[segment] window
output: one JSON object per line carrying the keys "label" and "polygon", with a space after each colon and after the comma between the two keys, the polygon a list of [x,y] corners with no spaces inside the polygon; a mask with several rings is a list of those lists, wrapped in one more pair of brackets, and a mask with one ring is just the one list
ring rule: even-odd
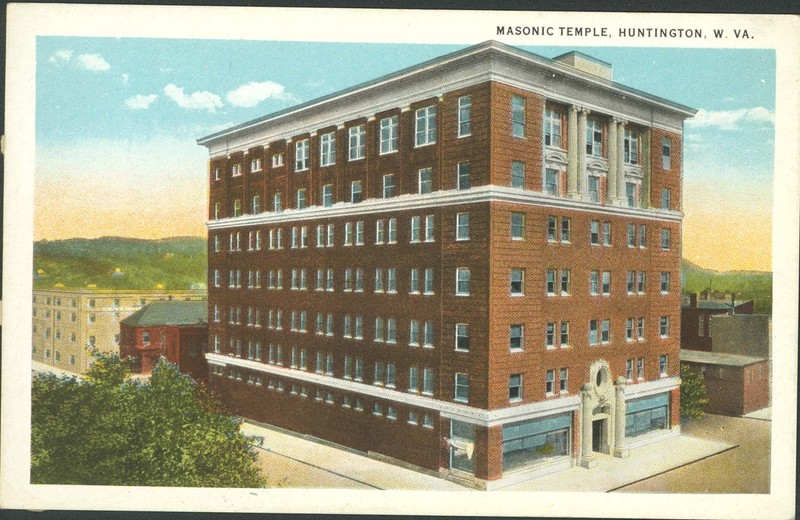
{"label": "window", "polygon": [[604,319],[601,323],[601,343],[608,343],[610,340],[610,320]]}
{"label": "window", "polygon": [[603,246],[612,246],[612,228],[610,222],[603,222]]}
{"label": "window", "polygon": [[344,271],[344,291],[352,291],[353,287],[353,272],[352,268],[346,268]]}
{"label": "window", "polygon": [[232,165],[232,176],[238,176],[242,175],[242,171],[240,162]]}
{"label": "window", "polygon": [[412,411],[408,411],[408,422],[409,424],[418,425],[419,421],[417,412]]}
{"label": "window", "polygon": [[569,346],[569,321],[562,321],[560,325],[560,343],[562,348]]}
{"label": "window", "polygon": [[458,213],[456,216],[456,241],[466,240],[470,240],[470,230],[469,213]]}
{"label": "window", "polygon": [[705,314],[700,314],[698,317],[698,336],[702,337],[706,337],[705,326],[706,318]]}
{"label": "window", "polygon": [[355,245],[364,245],[364,221],[357,221],[355,231]]}
{"label": "window", "polygon": [[395,191],[394,174],[388,174],[383,176],[383,198],[390,198],[395,195]]}
{"label": "window", "polygon": [[645,224],[641,224],[640,226],[639,224],[639,231],[638,235],[639,239],[639,248],[645,248],[647,243],[647,229]]}
{"label": "window", "polygon": [[323,207],[329,207],[333,205],[333,184],[327,184],[323,186],[322,195]]}
{"label": "window", "polygon": [[238,217],[242,215],[242,204],[240,199],[235,199],[233,205],[233,215],[234,217]]}
{"label": "window", "polygon": [[525,163],[520,161],[513,161],[511,171],[511,187],[516,188],[524,189],[525,185]]}
{"label": "window", "polygon": [[600,202],[599,187],[599,177],[593,176],[588,176],[588,190],[589,200],[592,202]]}
{"label": "window", "polygon": [[419,324],[418,320],[410,320],[409,335],[409,346],[419,346]]}
{"label": "window", "polygon": [[398,150],[397,142],[398,130],[398,116],[394,116],[381,119],[380,124],[380,153],[385,154],[395,152]]}
{"label": "window", "polygon": [[666,170],[671,169],[671,142],[669,137],[662,137],[662,168]]}
{"label": "window", "polygon": [[510,220],[511,236],[512,240],[524,240],[525,230],[525,215],[522,213],[513,212],[511,215]]}
{"label": "window", "polygon": [[396,319],[392,318],[388,318],[386,321],[386,342],[390,344],[395,344],[397,340],[396,331]]}
{"label": "window", "polygon": [[361,180],[351,181],[351,203],[360,203],[362,200],[362,184]]}
{"label": "window", "polygon": [[667,373],[668,367],[668,359],[666,354],[663,354],[659,356],[659,370],[660,376],[664,377],[668,375]]}
{"label": "window", "polygon": [[631,294],[635,293],[635,271],[628,271],[627,274],[627,294]]}
{"label": "window", "polygon": [[663,228],[661,231],[661,250],[670,250],[671,244],[670,245],[671,237],[671,230],[667,228]]}
{"label": "window", "polygon": [[280,212],[282,209],[281,194],[282,193],[278,192],[274,194],[273,199],[273,211],[276,212]]}
{"label": "window", "polygon": [[349,161],[363,159],[365,156],[366,134],[365,125],[360,125],[349,128]]}
{"label": "window", "polygon": [[571,239],[571,231],[570,233],[571,225],[571,221],[569,217],[563,217],[561,220],[561,241],[565,243],[569,243]]}
{"label": "window", "polygon": [[417,392],[419,388],[419,371],[417,367],[411,366],[409,369],[409,392]]}
{"label": "window", "polygon": [[638,271],[637,274],[637,293],[641,294],[645,293],[646,285],[646,273],[643,271]]}
{"label": "window", "polygon": [[221,217],[221,206],[220,202],[215,202],[214,207],[214,220],[219,220]]}
{"label": "window", "polygon": [[548,322],[546,325],[546,348],[555,348],[555,322]]}
{"label": "window", "polygon": [[278,167],[283,166],[284,162],[284,154],[282,153],[278,153],[273,155],[272,156],[272,167],[274,168]]}
{"label": "window", "polygon": [[590,320],[589,333],[589,344],[594,345],[598,344],[598,332],[599,324],[598,320]]}
{"label": "window", "polygon": [[561,129],[561,115],[559,112],[546,108],[544,118],[544,141],[546,146],[551,146],[561,148],[562,144]]}
{"label": "window", "polygon": [[554,196],[558,196],[560,192],[558,180],[559,180],[559,171],[552,169],[549,168],[545,169],[544,182],[544,192]]}
{"label": "window", "polygon": [[547,227],[547,236],[548,242],[555,242],[557,234],[557,221],[556,217],[552,216],[548,216]]}
{"label": "window", "polygon": [[415,115],[415,146],[422,146],[436,143],[436,106],[431,105],[427,107],[416,110]]}
{"label": "window", "polygon": [[644,319],[643,317],[639,317],[637,321],[637,339],[641,341],[645,340],[644,339]]}
{"label": "window", "polygon": [[432,395],[434,386],[434,376],[433,369],[429,368],[423,368],[423,387],[422,392],[425,394]]}
{"label": "window", "polygon": [[570,270],[561,270],[561,295],[568,295],[570,291]]}
{"label": "window", "polygon": [[309,139],[303,139],[295,144],[296,151],[295,160],[295,171],[300,171],[307,170],[309,166],[308,160],[309,154]]}
{"label": "window", "polygon": [[353,226],[352,222],[346,222],[345,225],[345,230],[343,246],[349,246],[353,245]]}
{"label": "window", "polygon": [[435,240],[434,235],[435,219],[434,215],[427,215],[425,218],[425,242],[432,242]]}
{"label": "window", "polygon": [[[363,292],[363,269],[358,267],[355,271],[355,292]],[[303,269],[303,274],[305,271]]]}
{"label": "window", "polygon": [[336,154],[336,139],[335,132],[328,132],[330,133],[323,134],[320,139],[320,166],[323,167],[330,166],[335,164]]}
{"label": "window", "polygon": [[423,336],[423,347],[433,347],[433,342],[434,330],[433,321],[427,321],[424,323]]}
{"label": "window", "polygon": [[662,188],[661,195],[661,209],[665,209],[669,210],[671,202],[671,192],[670,188]]}
{"label": "window", "polygon": [[590,245],[599,245],[599,228],[600,224],[599,221],[593,220],[590,223]]}
{"label": "window", "polygon": [[417,216],[411,217],[410,226],[411,226],[410,233],[410,242],[414,243],[420,241],[421,226],[421,217]]}
{"label": "window", "polygon": [[519,351],[523,350],[524,343],[523,342],[523,324],[512,324],[509,328],[509,349],[512,351]]}
{"label": "window", "polygon": [[555,295],[556,279],[556,270],[552,269],[548,269],[546,273],[546,295]]}
{"label": "window", "polygon": [[251,172],[254,172],[261,171],[262,167],[262,161],[260,158],[256,158],[251,160]]}
{"label": "window", "polygon": [[633,359],[628,359],[626,360],[625,377],[626,381],[631,381],[633,378]]}
{"label": "window", "polygon": [[469,378],[467,374],[456,373],[455,377],[454,400],[460,402],[468,402],[469,398]]}
{"label": "window", "polygon": [[409,294],[419,294],[419,287],[420,277],[418,268],[411,268],[409,277],[410,285]]}
{"label": "window", "polygon": [[634,318],[627,318],[626,321],[626,341],[633,341],[634,339]]}
{"label": "window", "polygon": [[599,271],[590,271],[590,295],[595,295],[599,294]]}
{"label": "window", "polygon": [[636,246],[636,224],[627,224],[627,244],[630,249]]}
{"label": "window", "polygon": [[465,190],[471,188],[471,164],[468,162],[459,162],[457,166],[457,188],[460,190]]}
{"label": "window", "polygon": [[512,130],[512,137],[525,138],[525,100],[520,96],[513,95],[512,98],[512,112],[511,116]]}
{"label": "window", "polygon": [[327,224],[326,235],[326,246],[329,247],[333,247],[334,243],[334,230],[335,232],[334,224]]}
{"label": "window", "polygon": [[456,271],[456,295],[470,295],[470,272],[468,268],[458,268]]}
{"label": "window", "polygon": [[517,402],[522,400],[522,374],[512,374],[509,378],[509,382],[508,386],[509,392],[509,402]]}
{"label": "window", "polygon": [[644,358],[637,358],[636,367],[637,375],[637,379],[639,380],[643,380],[644,378]]}
{"label": "window", "polygon": [[470,136],[471,132],[471,96],[463,96],[458,99],[458,137]]}
{"label": "window", "polygon": [[568,393],[568,368],[561,368],[560,370],[559,389],[560,393]]}
{"label": "window", "polygon": [[376,268],[375,270],[374,293],[381,293],[384,291],[383,276],[383,268]]}
{"label": "window", "polygon": [[661,272],[660,283],[660,289],[663,294],[669,293],[670,285],[670,272]]}
{"label": "window", "polygon": [[150,343],[150,335],[149,331],[144,331],[142,334],[142,343],[146,345]]}
{"label": "window", "polygon": [[218,167],[217,166],[214,170],[214,179],[217,181],[221,180],[221,169]]}
{"label": "window", "polygon": [[388,243],[393,244],[397,242],[397,222],[396,218],[391,218],[388,222]]}
{"label": "window", "polygon": [[382,362],[376,361],[374,365],[373,380],[373,384],[378,385],[382,385],[384,382],[384,368]]}
{"label": "window", "polygon": [[377,220],[376,223],[376,233],[375,244],[383,244],[385,240],[385,220]]}
{"label": "window", "polygon": [[660,337],[665,338],[669,336],[669,316],[660,316],[660,325],[659,329]]}
{"label": "window", "polygon": [[630,164],[638,164],[639,136],[637,131],[626,129],[624,133],[624,162]]}
{"label": "window", "polygon": [[423,194],[431,193],[433,187],[432,172],[432,168],[424,168],[419,170],[418,175],[418,193]]}
{"label": "window", "polygon": [[456,324],[455,331],[455,349],[458,351],[469,351],[469,329],[468,324]]}
{"label": "window", "polygon": [[306,188],[299,188],[296,193],[296,209],[302,209],[306,208]]}
{"label": "window", "polygon": [[434,292],[434,273],[433,268],[426,268],[424,272],[424,295],[432,295]]}
{"label": "window", "polygon": [[553,395],[555,390],[554,383],[554,370],[549,368],[546,372],[546,382],[545,389],[546,395]]}
{"label": "window", "polygon": [[598,121],[590,119],[587,120],[586,135],[586,154],[591,156],[598,157],[602,156],[602,147],[603,125]]}
{"label": "window", "polygon": [[424,414],[423,419],[423,427],[431,429],[435,426],[433,426],[433,421],[432,417],[428,414]]}
{"label": "window", "polygon": [[602,295],[610,295],[611,275],[611,271],[603,271],[602,276]]}
{"label": "window", "polygon": [[254,195],[252,198],[252,204],[251,208],[252,214],[257,214],[261,212],[261,200],[259,195]]}
{"label": "window", "polygon": [[524,294],[524,269],[512,269],[510,273],[510,294],[520,296]]}

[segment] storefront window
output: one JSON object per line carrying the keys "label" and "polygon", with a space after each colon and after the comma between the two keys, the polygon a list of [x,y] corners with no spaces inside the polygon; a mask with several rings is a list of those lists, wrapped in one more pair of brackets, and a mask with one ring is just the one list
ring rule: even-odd
{"label": "storefront window", "polygon": [[668,413],[669,403],[669,394],[659,394],[659,395],[628,401],[626,404],[626,416],[625,437],[636,437],[652,431],[669,429]]}
{"label": "storefront window", "polygon": [[467,423],[456,421],[451,421],[450,451],[451,457],[451,468],[454,469],[474,474],[474,461],[473,457],[475,432],[474,425]]}
{"label": "storefront window", "polygon": [[571,426],[571,415],[567,413],[553,416],[505,425],[503,429],[503,472],[511,471],[544,462],[558,457],[569,456],[570,452]]}

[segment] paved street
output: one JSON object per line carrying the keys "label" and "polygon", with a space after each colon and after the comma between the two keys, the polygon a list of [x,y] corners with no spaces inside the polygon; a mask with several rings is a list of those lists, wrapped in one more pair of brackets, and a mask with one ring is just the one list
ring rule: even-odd
{"label": "paved street", "polygon": [[767,420],[707,415],[702,420],[689,422],[683,425],[683,434],[704,439],[712,439],[739,445],[737,448],[616,490],[623,492],[713,493],[770,493],[770,444],[771,422]]}

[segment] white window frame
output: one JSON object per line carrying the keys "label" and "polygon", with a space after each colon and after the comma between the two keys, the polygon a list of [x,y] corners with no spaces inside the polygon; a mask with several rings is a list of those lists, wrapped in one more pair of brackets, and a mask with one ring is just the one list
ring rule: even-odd
{"label": "white window frame", "polygon": [[463,96],[458,99],[458,110],[457,133],[457,138],[466,137],[471,135],[472,123],[472,111],[471,96],[467,95],[468,96]]}
{"label": "white window frame", "polygon": [[437,122],[437,114],[436,105],[431,105],[415,110],[415,147],[419,147],[436,144]]}
{"label": "white window frame", "polygon": [[362,123],[361,125],[353,126],[348,129],[349,140],[349,144],[348,148],[349,152],[349,161],[354,161],[364,159],[366,151],[366,126]]}
{"label": "white window frame", "polygon": [[309,169],[309,140],[308,138],[295,142],[295,172],[305,171]]}

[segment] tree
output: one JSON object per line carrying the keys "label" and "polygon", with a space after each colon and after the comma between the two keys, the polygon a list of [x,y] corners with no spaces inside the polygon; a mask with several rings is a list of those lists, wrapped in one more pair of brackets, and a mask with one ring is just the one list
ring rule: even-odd
{"label": "tree", "polygon": [[217,404],[206,391],[163,359],[156,365],[149,380],[130,378],[130,364],[116,355],[96,353],[96,360],[83,379],[40,374],[33,382],[32,401],[32,443],[31,482],[38,484],[63,484],[208,487],[263,487],[267,483],[255,464],[255,456],[239,429],[239,420],[219,413]]}
{"label": "tree", "polygon": [[703,377],[689,368],[687,364],[680,364],[680,371],[681,384],[680,391],[680,412],[682,417],[694,419],[699,419],[703,417],[705,404],[709,402]]}

